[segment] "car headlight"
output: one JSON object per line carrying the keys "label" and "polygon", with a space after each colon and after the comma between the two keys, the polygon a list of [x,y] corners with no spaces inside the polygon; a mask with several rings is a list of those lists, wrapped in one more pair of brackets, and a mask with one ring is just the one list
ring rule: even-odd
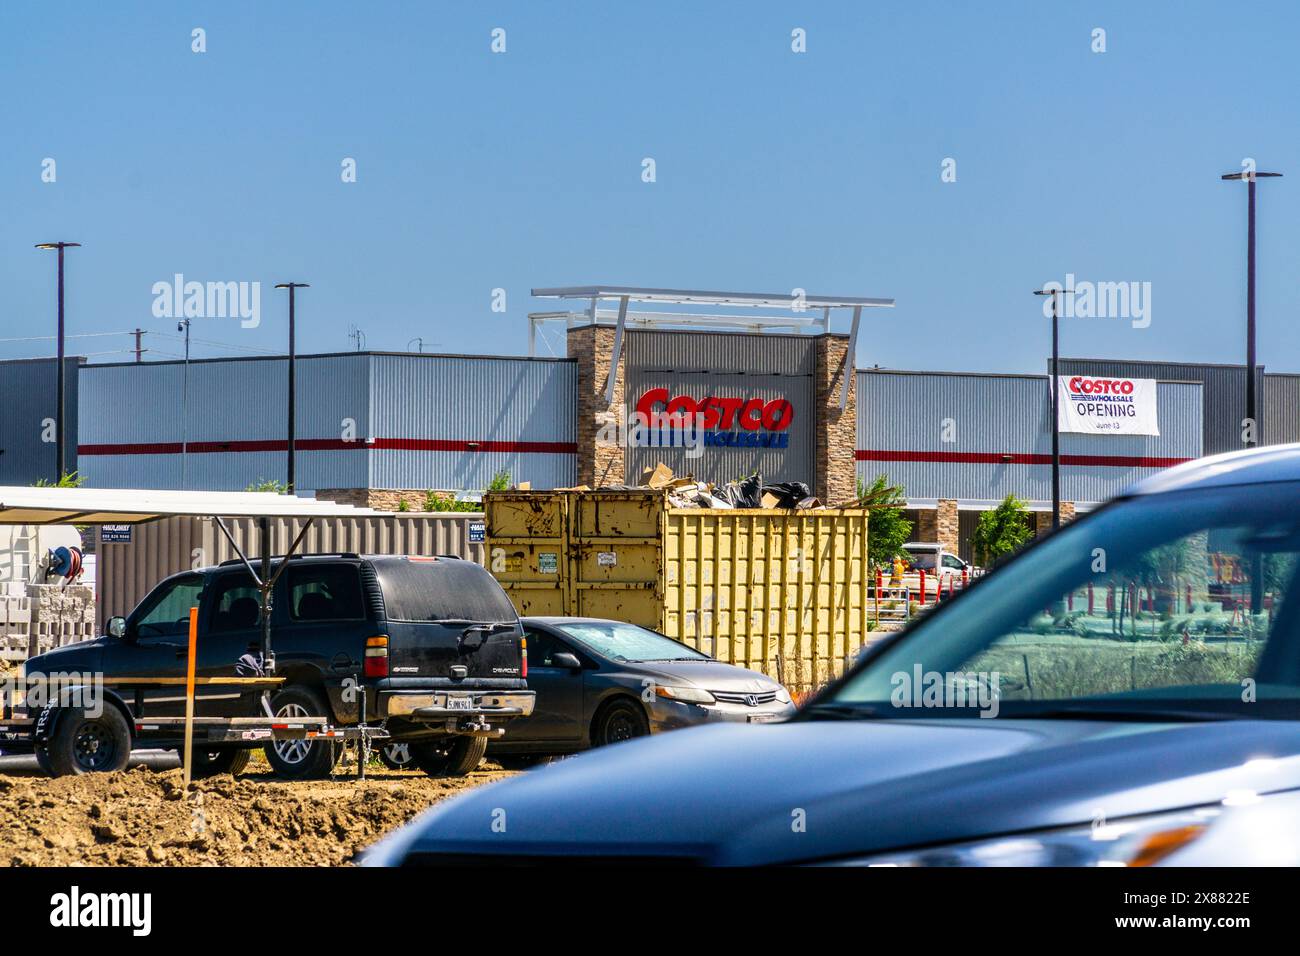
{"label": "car headlight", "polygon": [[655,690],[657,696],[684,703],[703,704],[711,704],[716,702],[714,696],[706,690],[687,686],[656,685]]}
{"label": "car headlight", "polygon": [[960,866],[983,867],[1009,866],[1026,867],[1072,866],[1079,867],[1150,866],[1199,839],[1221,810],[1218,806],[1119,820],[1113,822],[1043,831],[901,852],[881,854],[841,861],[836,865],[920,867]]}
{"label": "car headlight", "polygon": [[780,686],[776,693],[776,701],[782,704],[789,704],[793,703],[792,697],[788,690],[784,686]]}

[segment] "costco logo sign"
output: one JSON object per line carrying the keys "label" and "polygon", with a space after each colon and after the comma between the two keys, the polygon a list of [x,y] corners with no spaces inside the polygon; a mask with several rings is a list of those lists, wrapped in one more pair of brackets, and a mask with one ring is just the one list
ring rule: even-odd
{"label": "costco logo sign", "polygon": [[791,402],[783,398],[770,399],[713,394],[697,397],[684,394],[671,394],[668,388],[654,388],[643,392],[635,406],[636,423],[644,430],[643,440],[636,443],[645,446],[675,445],[684,443],[678,438],[684,431],[701,433],[704,446],[728,447],[788,448],[788,430],[794,419],[795,410]]}
{"label": "costco logo sign", "polygon": [[1058,376],[1059,404],[1058,425],[1061,432],[1158,436],[1157,380],[1076,376]]}

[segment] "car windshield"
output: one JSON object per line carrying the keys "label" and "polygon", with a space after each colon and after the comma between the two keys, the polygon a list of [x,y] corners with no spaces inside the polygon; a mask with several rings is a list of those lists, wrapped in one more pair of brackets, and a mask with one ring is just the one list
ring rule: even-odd
{"label": "car windshield", "polygon": [[616,661],[635,662],[670,660],[710,660],[707,656],[671,639],[642,627],[620,622],[598,622],[580,621],[553,625],[561,632],[575,639],[596,653]]}
{"label": "car windshield", "polygon": [[1042,544],[1022,554],[962,596],[921,618],[907,634],[868,658],[828,696],[812,705],[809,716],[845,717],[1016,716],[1172,719],[1300,718],[1300,603],[1295,600],[1300,531],[1296,483],[1177,492],[1123,500],[1064,528]]}

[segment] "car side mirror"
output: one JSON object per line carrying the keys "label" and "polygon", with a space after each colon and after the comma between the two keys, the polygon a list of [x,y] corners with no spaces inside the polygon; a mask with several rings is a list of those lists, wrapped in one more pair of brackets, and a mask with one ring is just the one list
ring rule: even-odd
{"label": "car side mirror", "polygon": [[567,652],[559,652],[552,655],[551,662],[552,666],[562,668],[573,670],[582,670],[582,664],[575,654]]}
{"label": "car side mirror", "polygon": [[110,636],[117,639],[125,639],[127,631],[126,620],[123,616],[115,616],[110,618],[107,624],[107,631]]}

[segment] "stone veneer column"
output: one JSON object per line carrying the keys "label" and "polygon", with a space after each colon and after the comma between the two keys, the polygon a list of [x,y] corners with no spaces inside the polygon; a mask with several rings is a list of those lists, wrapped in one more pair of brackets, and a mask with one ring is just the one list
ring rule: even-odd
{"label": "stone veneer column", "polygon": [[611,484],[622,484],[626,479],[625,447],[618,441],[597,441],[602,428],[619,425],[623,416],[625,376],[624,363],[620,362],[615,384],[613,404],[605,401],[605,388],[612,358],[615,333],[614,328],[587,325],[569,330],[567,334],[567,355],[577,363],[576,484],[595,487]]}
{"label": "stone veneer column", "polygon": [[959,515],[956,501],[949,499],[941,499],[937,501],[936,518],[936,536],[935,540],[947,551],[955,555],[959,554],[960,535],[959,528]]}
{"label": "stone veneer column", "polygon": [[[1034,512],[1035,522],[1035,535],[1040,536],[1052,532],[1052,517],[1051,510]],[[1074,501],[1062,501],[1060,505],[1061,525],[1068,523],[1076,518],[1076,507]]]}
{"label": "stone veneer column", "polygon": [[[815,407],[814,434],[814,474],[811,483],[814,495],[827,505],[841,505],[856,499],[856,377],[852,359],[848,354],[848,337],[837,333],[818,336],[815,351],[814,394]],[[841,411],[839,404],[844,375],[850,376],[846,407]]]}
{"label": "stone veneer column", "polygon": [[921,509],[918,514],[915,530],[914,540],[926,543],[933,543],[938,541],[938,535],[937,510]]}

